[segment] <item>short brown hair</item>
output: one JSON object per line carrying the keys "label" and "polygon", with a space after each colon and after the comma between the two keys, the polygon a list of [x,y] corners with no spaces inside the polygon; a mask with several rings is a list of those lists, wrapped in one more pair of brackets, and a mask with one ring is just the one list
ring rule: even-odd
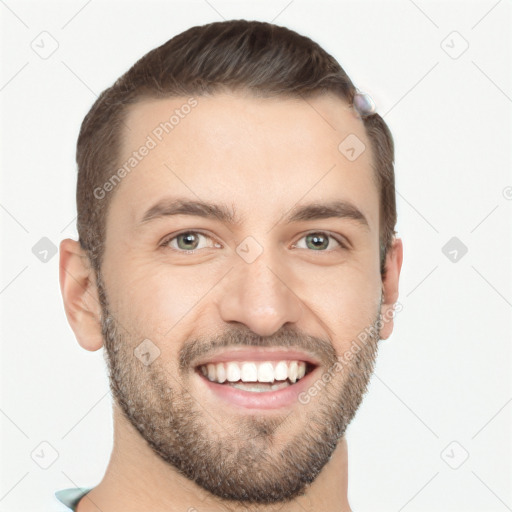
{"label": "short brown hair", "polygon": [[[241,20],[230,20],[190,28],[145,55],[112,85],[101,94],[83,120],[78,139],[76,156],[78,167],[77,192],[77,228],[81,247],[86,251],[93,268],[99,275],[104,251],[106,217],[113,193],[106,199],[98,200],[93,191],[106,182],[117,166],[123,125],[128,106],[143,98],[159,98],[193,95],[206,95],[218,92],[245,89],[257,96],[310,97],[318,94],[333,93],[352,106],[356,89],[351,80],[336,60],[312,40],[287,28],[264,22]],[[372,146],[373,166],[380,193],[380,244],[381,274],[385,273],[385,256],[393,240],[396,221],[396,205],[394,175],[394,146],[391,133],[381,116],[375,113],[363,117],[366,132]]]}

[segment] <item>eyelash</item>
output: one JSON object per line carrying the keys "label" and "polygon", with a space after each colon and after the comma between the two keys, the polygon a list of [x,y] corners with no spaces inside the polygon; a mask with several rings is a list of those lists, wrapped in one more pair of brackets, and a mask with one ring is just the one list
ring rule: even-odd
{"label": "eyelash", "polygon": [[[162,247],[167,248],[174,251],[185,254],[192,254],[203,249],[186,250],[178,249],[173,248],[168,245],[171,241],[177,238],[181,235],[188,234],[196,234],[201,235],[212,240],[214,239],[205,233],[197,230],[186,230],[170,236],[165,238],[161,245]],[[333,235],[326,231],[311,231],[304,234],[299,240],[301,240],[309,235],[317,234],[324,235],[328,238],[333,240],[339,244],[339,249],[344,250],[348,250],[348,245],[339,237]],[[310,252],[331,253],[337,249],[324,249],[326,250],[313,251],[315,250],[310,250]],[[293,244],[294,247],[298,242],[298,241]],[[208,248],[214,248],[213,246]]]}

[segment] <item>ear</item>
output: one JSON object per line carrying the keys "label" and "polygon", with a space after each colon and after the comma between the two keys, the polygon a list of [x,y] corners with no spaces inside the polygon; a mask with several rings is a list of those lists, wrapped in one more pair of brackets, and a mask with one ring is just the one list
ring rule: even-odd
{"label": "ear", "polygon": [[380,339],[387,339],[391,334],[393,330],[393,305],[397,302],[399,293],[399,277],[402,264],[403,254],[403,248],[401,239],[395,238],[390,248],[387,252],[385,266],[386,271],[382,283],[383,298],[381,308],[381,317],[383,324],[380,333]]}
{"label": "ear", "polygon": [[60,242],[60,253],[59,276],[61,292],[63,299],[65,311],[68,321],[80,345],[86,350],[95,351],[103,346],[103,338],[101,332],[101,307],[96,282],[96,275],[90,264],[87,254],[81,247],[79,242],[71,239],[65,239]]}

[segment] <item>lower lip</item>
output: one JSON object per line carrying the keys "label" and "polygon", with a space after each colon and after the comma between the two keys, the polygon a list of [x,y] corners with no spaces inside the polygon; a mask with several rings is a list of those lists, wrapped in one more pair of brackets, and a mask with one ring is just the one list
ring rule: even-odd
{"label": "lower lip", "polygon": [[258,392],[245,391],[231,386],[217,383],[209,380],[200,373],[196,372],[197,377],[203,382],[210,393],[216,398],[235,406],[250,409],[262,409],[267,410],[284,408],[293,406],[295,404],[299,403],[298,396],[309,388],[315,380],[315,376],[320,367],[317,367],[297,382],[281,390]]}

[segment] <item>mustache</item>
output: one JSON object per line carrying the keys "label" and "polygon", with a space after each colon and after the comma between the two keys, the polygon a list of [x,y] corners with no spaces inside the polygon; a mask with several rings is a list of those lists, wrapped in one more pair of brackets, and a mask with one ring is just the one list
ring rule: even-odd
{"label": "mustache", "polygon": [[179,353],[179,369],[182,371],[195,366],[195,361],[221,349],[228,349],[240,346],[274,348],[278,347],[286,349],[290,348],[302,350],[309,353],[318,359],[322,365],[329,367],[337,363],[337,354],[330,340],[312,336],[290,327],[284,326],[272,336],[260,336],[247,328],[237,327],[232,327],[219,333],[195,338],[185,343]]}

